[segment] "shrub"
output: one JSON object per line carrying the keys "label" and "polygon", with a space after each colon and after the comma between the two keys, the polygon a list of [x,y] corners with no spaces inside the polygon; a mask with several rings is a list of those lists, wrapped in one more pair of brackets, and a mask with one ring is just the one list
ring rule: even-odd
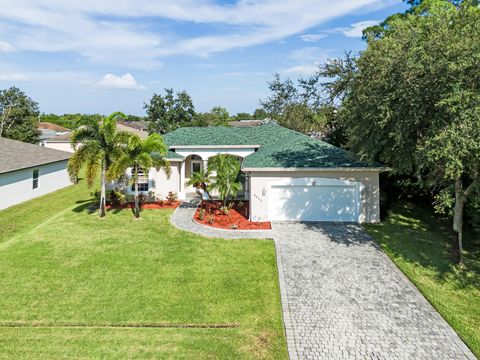
{"label": "shrub", "polygon": [[209,224],[213,224],[214,222],[215,217],[212,213],[211,215],[210,213],[208,221]]}
{"label": "shrub", "polygon": [[107,194],[107,203],[109,203],[113,205],[122,205],[126,204],[127,200],[127,198],[125,194],[120,191],[116,189],[111,189]]}
{"label": "shrub", "polygon": [[203,221],[205,216],[205,212],[206,212],[204,208],[201,208],[199,212],[199,218],[202,222]]}
{"label": "shrub", "polygon": [[90,193],[91,196],[96,204],[99,204],[100,202],[101,193],[100,191],[96,189],[97,190],[95,190],[91,192]]}
{"label": "shrub", "polygon": [[178,196],[177,194],[173,192],[169,192],[167,196],[167,200],[169,204],[171,204],[175,201],[177,200]]}

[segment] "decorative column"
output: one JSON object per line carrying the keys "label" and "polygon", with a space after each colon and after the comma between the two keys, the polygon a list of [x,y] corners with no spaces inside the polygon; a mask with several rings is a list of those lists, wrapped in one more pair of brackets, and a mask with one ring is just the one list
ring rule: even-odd
{"label": "decorative column", "polygon": [[185,166],[186,160],[182,161],[180,168],[180,179],[179,194],[178,194],[180,199],[185,199],[186,194],[185,193]]}

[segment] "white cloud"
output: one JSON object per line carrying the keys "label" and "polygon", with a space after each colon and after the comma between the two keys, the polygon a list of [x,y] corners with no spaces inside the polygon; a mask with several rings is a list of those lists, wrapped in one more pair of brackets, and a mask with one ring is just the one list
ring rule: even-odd
{"label": "white cloud", "polygon": [[100,80],[95,83],[96,87],[107,90],[117,89],[128,90],[145,90],[146,87],[137,83],[135,79],[129,72],[121,76],[117,76],[113,74],[107,74],[103,76]]}
{"label": "white cloud", "polygon": [[345,36],[354,38],[358,37],[362,37],[364,29],[369,27],[375,25],[379,24],[379,21],[373,20],[367,20],[369,21],[364,21],[355,23],[350,26],[349,28],[341,29],[340,30]]}
{"label": "white cloud", "polygon": [[318,33],[316,34],[304,34],[300,36],[301,39],[306,42],[316,42],[326,37],[327,35],[328,34]]}
{"label": "white cloud", "polygon": [[22,81],[27,80],[27,76],[23,74],[14,73],[12,74],[0,74],[0,81]]}
{"label": "white cloud", "polygon": [[[93,62],[146,69],[160,68],[162,57],[180,54],[207,56],[213,53],[280,40],[336,18],[354,12],[365,11],[389,4],[389,0],[337,0],[333,3],[328,0],[240,0],[233,4],[217,4],[210,0],[101,0],[66,1],[60,0],[3,0],[0,15],[0,31],[17,49],[44,52],[73,52]],[[196,23],[223,25],[224,33],[201,36],[180,36],[167,26],[165,19],[181,21],[194,27]],[[154,19],[157,25],[155,30],[144,25],[143,19],[148,19],[145,24]]]}
{"label": "white cloud", "polygon": [[15,50],[15,48],[9,43],[4,41],[0,41],[0,52],[11,52]]}
{"label": "white cloud", "polygon": [[285,69],[280,70],[279,72],[285,74],[293,74],[303,76],[311,75],[317,72],[319,66],[325,63],[333,51],[332,49],[325,49],[318,47],[306,47],[293,50],[288,58],[289,59],[294,61],[294,65]]}
{"label": "white cloud", "polygon": [[312,64],[304,64],[293,66],[289,68],[282,70],[281,72],[285,74],[307,75],[312,75],[316,73],[320,64],[319,63],[316,63]]}

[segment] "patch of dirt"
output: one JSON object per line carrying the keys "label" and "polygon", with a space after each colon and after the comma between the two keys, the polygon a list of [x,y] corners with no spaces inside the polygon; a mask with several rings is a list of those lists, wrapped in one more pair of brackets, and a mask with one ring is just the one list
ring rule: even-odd
{"label": "patch of dirt", "polygon": [[[227,215],[224,214],[218,209],[224,204],[220,201],[206,201],[204,200],[197,209],[193,219],[201,224],[217,228],[235,230],[267,230],[271,229],[271,222],[252,222],[248,220],[249,202],[247,201],[235,201],[233,206]],[[203,219],[201,219],[201,214],[203,211]]]}

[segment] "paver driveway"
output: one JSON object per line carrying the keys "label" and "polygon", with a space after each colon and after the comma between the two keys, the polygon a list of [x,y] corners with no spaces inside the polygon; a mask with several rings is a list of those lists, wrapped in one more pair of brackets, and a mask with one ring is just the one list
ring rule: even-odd
{"label": "paver driveway", "polygon": [[359,225],[326,224],[274,223],[273,227],[279,265],[279,272],[285,323],[289,353],[292,360],[299,359],[475,359],[475,357],[452,329],[399,270],[394,265],[383,252],[379,250]]}

